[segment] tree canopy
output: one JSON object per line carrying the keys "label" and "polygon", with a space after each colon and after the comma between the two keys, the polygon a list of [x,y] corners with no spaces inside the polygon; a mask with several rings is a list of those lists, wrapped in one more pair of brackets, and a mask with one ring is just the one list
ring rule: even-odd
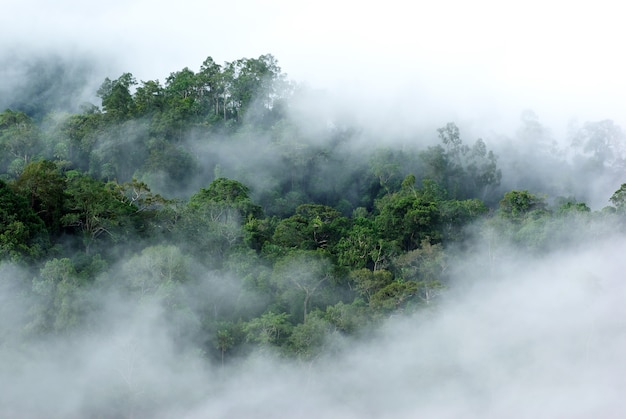
{"label": "tree canopy", "polygon": [[[535,182],[541,171],[515,180],[521,186],[512,188],[497,153],[483,138],[467,141],[460,126],[450,121],[429,134],[417,133],[415,141],[397,146],[344,121],[298,120],[302,87],[288,80],[271,54],[218,64],[209,56],[196,71],[187,67],[170,73],[164,80],[137,81],[131,73],[105,79],[95,93],[102,101],[70,114],[29,115],[26,110],[8,109],[0,113],[0,265],[8,262],[27,268],[30,278],[20,285],[27,306],[23,328],[26,336],[63,336],[88,326],[104,292],[115,293],[136,309],[155,303],[168,319],[162,327],[182,345],[224,365],[258,348],[310,361],[341,336],[354,336],[394,315],[435,311],[453,287],[451,271],[459,255],[477,254],[488,277],[511,246],[524,255],[538,255],[568,243],[625,232],[626,184],[619,186],[599,211],[574,194],[550,195]],[[563,155],[558,167],[589,168],[623,182],[623,132],[612,120],[585,124],[574,135],[570,156]],[[518,135],[534,147],[533,153],[548,153],[553,162],[556,158],[547,133],[532,115],[525,115]]]}

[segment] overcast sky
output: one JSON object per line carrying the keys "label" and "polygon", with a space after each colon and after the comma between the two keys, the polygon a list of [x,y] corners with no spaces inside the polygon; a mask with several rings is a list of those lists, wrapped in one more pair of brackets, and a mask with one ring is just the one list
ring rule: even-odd
{"label": "overcast sky", "polygon": [[79,53],[85,51],[106,57],[113,72],[132,72],[139,80],[160,79],[186,66],[196,71],[209,54],[219,63],[271,52],[291,79],[329,90],[342,89],[365,101],[412,107],[407,98],[422,97],[418,105],[444,109],[464,117],[489,119],[518,118],[521,110],[529,108],[545,119],[578,117],[582,120],[614,119],[623,125],[626,119],[620,105],[626,94],[626,58],[620,44],[626,34],[619,3],[609,0],[568,2],[539,0],[510,1],[478,0],[470,2],[461,0],[415,1],[267,0],[202,1],[194,0],[110,0],[106,1],[68,0],[21,0],[4,6],[0,19],[0,48],[67,48]]}

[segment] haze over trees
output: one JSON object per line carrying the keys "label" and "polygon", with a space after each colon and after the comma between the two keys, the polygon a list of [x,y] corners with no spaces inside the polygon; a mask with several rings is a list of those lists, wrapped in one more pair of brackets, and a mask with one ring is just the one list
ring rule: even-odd
{"label": "haze over trees", "polygon": [[[544,256],[562,246],[579,245],[624,232],[626,218],[625,135],[611,120],[588,122],[573,131],[569,148],[559,148],[533,113],[524,113],[516,136],[524,141],[522,152],[513,151],[514,138],[494,144],[488,139],[465,137],[460,126],[447,121],[429,137],[394,142],[370,137],[363,129],[340,120],[318,121],[312,130],[295,117],[292,104],[310,92],[287,78],[271,54],[218,64],[209,56],[196,71],[186,68],[171,73],[165,80],[136,80],[130,72],[103,81],[96,93],[102,103],[85,105],[75,114],[40,107],[23,99],[0,113],[0,279],[3,289],[16,290],[21,306],[10,327],[1,329],[3,350],[35,341],[71,339],[83,333],[100,333],[108,328],[109,298],[117,296],[123,313],[135,313],[152,304],[165,316],[157,328],[176,355],[201,354],[200,359],[223,366],[236,365],[258,351],[308,363],[338,351],[342,341],[365,337],[391,317],[413,315],[427,323],[431,312],[447,308],[439,303],[469,284],[458,284],[459,260],[472,254],[481,276],[493,280],[511,260],[510,249],[525,257]],[[139,383],[127,376],[128,392],[111,396],[120,406],[95,406],[107,414],[132,417],[131,410],[150,415],[150,406],[140,399]],[[593,187],[580,181],[582,175],[608,181],[614,188],[598,209],[584,201],[597,198]],[[561,178],[549,176],[547,166],[558,167]],[[120,371],[132,371],[132,365],[120,365]]]}

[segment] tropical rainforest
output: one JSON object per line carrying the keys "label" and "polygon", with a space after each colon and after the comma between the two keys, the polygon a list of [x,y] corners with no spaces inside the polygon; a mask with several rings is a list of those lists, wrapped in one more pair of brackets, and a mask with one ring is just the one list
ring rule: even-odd
{"label": "tropical rainforest", "polygon": [[[82,103],[76,112],[68,112],[30,92],[0,113],[0,278],[4,301],[0,312],[13,320],[0,331],[0,346],[70,339],[75,335],[105,330],[112,299],[126,316],[150,305],[163,313],[159,328],[181,355],[192,353],[214,365],[229,366],[260,350],[294,362],[312,362],[337,350],[346,339],[366,339],[386,319],[410,314],[428,320],[450,293],[462,293],[470,284],[454,280],[464,268],[458,261],[472,259],[473,271],[485,277],[499,275],[499,266],[523,255],[540,258],[566,245],[578,245],[625,231],[626,184],[622,184],[625,138],[621,128],[609,120],[586,122],[572,129],[567,142],[557,142],[531,111],[523,113],[514,137],[468,138],[454,121],[443,121],[437,129],[392,138],[371,134],[350,119],[325,115],[324,94],[289,80],[271,54],[218,64],[209,56],[196,71],[187,68],[173,72],[164,80],[137,81],[130,72],[103,80],[95,95],[100,103]],[[584,179],[604,179],[612,189],[600,206],[585,201],[596,198],[598,186]],[[314,97],[319,105],[308,115],[307,101]]]}

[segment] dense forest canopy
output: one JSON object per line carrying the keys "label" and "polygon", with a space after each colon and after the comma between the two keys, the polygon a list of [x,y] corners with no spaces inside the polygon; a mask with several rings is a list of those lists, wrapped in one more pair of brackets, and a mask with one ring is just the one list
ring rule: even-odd
{"label": "dense forest canopy", "polygon": [[[434,312],[448,310],[445,299],[471,288],[471,280],[497,281],[509,269],[571,247],[578,248],[623,234],[626,227],[626,138],[621,127],[609,120],[591,121],[572,128],[570,139],[556,141],[534,113],[525,112],[513,137],[467,138],[454,122],[445,121],[429,136],[397,139],[377,138],[346,120],[319,118],[302,123],[302,104],[315,93],[287,78],[271,54],[218,64],[209,56],[196,71],[188,68],[173,72],[163,80],[137,80],[130,72],[103,81],[95,93],[102,103],[82,104],[79,112],[62,111],[59,105],[72,99],[39,100],[55,93],[33,84],[0,115],[0,274],[4,317],[0,331],[0,352],[13,355],[29,342],[70,342],[84,334],[105,337],[112,319],[150,317],[147,307],[160,313],[149,319],[151,332],[178,357],[192,356],[209,365],[236,366],[258,352],[308,364],[338,352],[351,340],[375,338],[377,326],[394,317],[418,318],[427,325]],[[132,379],[123,375],[131,369],[121,371],[127,389],[105,389],[107,400],[84,400],[80,411],[113,417],[150,416],[164,406],[148,404]],[[0,395],[0,406],[12,402]],[[33,416],[44,412],[33,406]]]}

